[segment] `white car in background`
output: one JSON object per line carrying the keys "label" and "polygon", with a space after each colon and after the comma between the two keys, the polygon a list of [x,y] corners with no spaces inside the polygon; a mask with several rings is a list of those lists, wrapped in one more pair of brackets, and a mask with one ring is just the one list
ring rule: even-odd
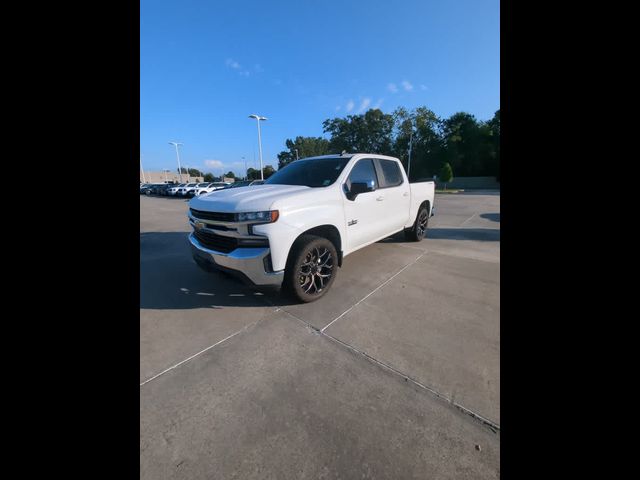
{"label": "white car in background", "polygon": [[206,184],[201,184],[196,190],[194,196],[198,196],[204,194],[210,193],[216,190],[222,189],[232,184],[228,182],[213,182]]}
{"label": "white car in background", "polygon": [[186,194],[187,197],[192,197],[197,195],[197,191],[201,188],[207,187],[210,183],[211,182],[200,182],[202,183],[197,183],[194,188],[187,189]]}
{"label": "white car in background", "polygon": [[188,183],[186,184],[185,184],[177,190],[176,195],[179,196],[186,196],[187,192],[192,189],[196,188],[198,184],[196,183]]}
{"label": "white car in background", "polygon": [[178,184],[168,189],[167,193],[171,196],[176,196],[178,189],[179,189],[185,186],[186,184],[182,183],[184,184]]}

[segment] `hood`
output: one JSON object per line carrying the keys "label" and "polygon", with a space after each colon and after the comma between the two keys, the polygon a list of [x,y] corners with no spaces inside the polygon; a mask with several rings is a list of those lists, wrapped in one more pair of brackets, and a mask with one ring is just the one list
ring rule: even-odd
{"label": "hood", "polygon": [[214,212],[238,212],[261,211],[270,210],[275,201],[295,193],[311,190],[311,188],[306,186],[284,185],[275,185],[257,185],[217,190],[207,194],[193,198],[189,203],[189,207],[198,210]]}

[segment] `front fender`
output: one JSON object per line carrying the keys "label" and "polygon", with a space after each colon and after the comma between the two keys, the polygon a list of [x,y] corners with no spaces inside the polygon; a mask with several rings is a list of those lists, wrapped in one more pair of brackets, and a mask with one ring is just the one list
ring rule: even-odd
{"label": "front fender", "polygon": [[269,238],[271,257],[274,272],[285,269],[288,256],[292,246],[296,239],[305,232],[314,228],[325,225],[331,225],[337,229],[343,242],[345,238],[344,223],[344,213],[341,207],[325,205],[309,207],[282,214],[276,223],[253,226],[254,231]]}

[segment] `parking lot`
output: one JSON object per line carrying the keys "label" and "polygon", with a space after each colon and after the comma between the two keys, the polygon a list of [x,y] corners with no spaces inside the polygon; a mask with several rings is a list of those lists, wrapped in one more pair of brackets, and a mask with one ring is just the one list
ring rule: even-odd
{"label": "parking lot", "polygon": [[436,195],[436,215],[430,221],[425,241],[408,244],[401,235],[389,238],[347,256],[330,292],[314,304],[296,304],[273,293],[257,292],[221,274],[205,274],[192,261],[188,242],[187,203],[184,199],[140,196],[140,478],[227,479],[498,478],[500,467],[500,194],[493,192]]}

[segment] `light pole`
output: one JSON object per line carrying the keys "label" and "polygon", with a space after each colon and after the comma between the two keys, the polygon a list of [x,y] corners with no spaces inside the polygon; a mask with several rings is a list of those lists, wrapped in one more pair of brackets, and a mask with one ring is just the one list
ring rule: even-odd
{"label": "light pole", "polygon": [[246,160],[244,156],[242,157],[241,157],[244,162],[244,178],[246,181],[247,177],[247,169]]}
{"label": "light pole", "polygon": [[296,160],[300,159],[298,157],[298,149],[295,149],[296,156]]}
{"label": "light pole", "polygon": [[143,167],[142,160],[142,153],[140,156],[140,166],[142,174],[143,179],[143,183],[147,184]]}
{"label": "light pole", "polygon": [[412,147],[413,127],[412,127],[409,144],[408,160],[408,164],[407,177],[409,180],[410,173],[411,159]]}
{"label": "light pole", "polygon": [[180,183],[182,183],[181,168],[180,162],[179,151],[178,147],[184,144],[176,142],[170,142],[168,143],[175,146],[178,164],[179,177]]}
{"label": "light pole", "polygon": [[257,120],[258,132],[259,154],[260,162],[260,166],[261,180],[264,180],[263,171],[263,166],[262,153],[261,142],[260,121],[265,121],[268,119],[265,117],[254,114],[253,114],[248,117],[250,118],[254,118]]}
{"label": "light pole", "polygon": [[163,171],[165,175],[165,183],[167,183],[167,172],[170,170],[166,169],[163,169]]}

